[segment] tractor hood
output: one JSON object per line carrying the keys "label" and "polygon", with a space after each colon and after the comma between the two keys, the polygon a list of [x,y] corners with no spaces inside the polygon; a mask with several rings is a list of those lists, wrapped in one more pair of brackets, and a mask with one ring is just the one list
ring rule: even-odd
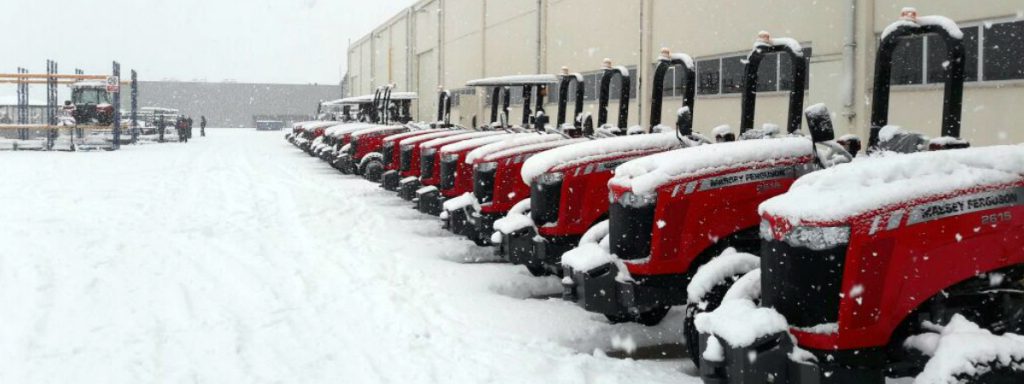
{"label": "tractor hood", "polygon": [[338,124],[336,123],[325,130],[325,135],[328,136],[337,138],[353,132],[370,128],[379,127],[375,124],[361,123],[348,123]]}
{"label": "tractor hood", "polygon": [[444,146],[448,144],[466,140],[498,135],[503,135],[507,133],[503,131],[479,131],[477,132],[470,132],[444,137],[437,138],[424,142],[419,146],[422,148],[436,148]]}
{"label": "tractor hood", "polygon": [[403,140],[403,139],[421,135],[425,135],[435,133],[448,131],[448,130],[436,128],[431,129],[417,130],[414,131],[399,133],[388,136],[383,139],[385,142],[390,141]]}
{"label": "tractor hood", "polygon": [[414,145],[433,140],[433,139],[451,136],[460,135],[473,132],[474,131],[460,130],[442,130],[442,131],[421,135],[417,135],[405,138],[400,141],[398,145],[403,146],[411,144]]}
{"label": "tractor hood", "polygon": [[592,163],[599,163],[618,158],[629,157],[675,149],[689,145],[680,141],[674,132],[603,138],[556,148],[533,156],[524,163],[521,174],[525,183],[531,184],[533,179],[545,173],[576,167]]}
{"label": "tractor hood", "polygon": [[639,195],[651,194],[661,187],[676,181],[702,175],[749,165],[760,165],[793,161],[802,158],[811,158],[813,145],[809,138],[801,137],[787,137],[772,139],[755,139],[686,148],[660,153],[632,160],[623,164],[616,169],[616,176],[608,183],[617,189],[628,190]]}
{"label": "tractor hood", "polygon": [[518,146],[492,153],[476,160],[480,162],[489,162],[496,161],[514,156],[537,153],[560,147],[585,142],[589,140],[584,138],[569,139],[561,138],[563,139]]}
{"label": "tractor hood", "polygon": [[481,146],[503,141],[529,134],[507,134],[495,135],[490,135],[456,142],[445,145],[439,148],[441,153],[455,153],[477,148]]}
{"label": "tractor hood", "polygon": [[467,156],[465,162],[469,164],[473,163],[478,159],[483,159],[488,157],[493,154],[517,147],[549,142],[565,140],[563,136],[555,134],[530,134],[523,136],[518,136],[505,140],[479,147],[470,152]]}
{"label": "tractor hood", "polygon": [[[953,214],[992,208],[1008,203],[1024,204],[1024,189],[1019,188],[1024,179],[1024,145],[1009,145],[904,154],[882,154],[810,174],[796,181],[788,192],[762,203],[759,208],[759,214],[785,220],[793,225],[808,224],[829,225],[843,223],[860,215],[937,199],[947,199],[930,205],[946,202],[945,206],[939,208]],[[991,197],[983,192],[995,190],[1003,191]],[[970,194],[971,199],[956,199]],[[908,215],[914,218],[916,210]]]}
{"label": "tractor hood", "polygon": [[377,126],[363,129],[353,132],[350,137],[353,141],[360,138],[366,136],[389,135],[393,133],[397,130],[401,130],[407,128],[402,125],[392,125],[388,126]]}

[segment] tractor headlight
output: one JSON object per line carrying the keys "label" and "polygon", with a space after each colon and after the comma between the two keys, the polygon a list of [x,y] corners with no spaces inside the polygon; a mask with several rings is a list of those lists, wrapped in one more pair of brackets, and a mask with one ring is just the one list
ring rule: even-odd
{"label": "tractor headlight", "polygon": [[564,174],[559,172],[553,172],[547,173],[541,175],[537,178],[537,182],[542,185],[550,185],[557,184],[562,182],[564,178]]}
{"label": "tractor headlight", "polygon": [[435,155],[437,150],[435,149],[437,148],[425,148],[421,150],[421,157],[431,157]]}
{"label": "tractor headlight", "polygon": [[498,164],[497,162],[488,162],[484,163],[479,163],[474,166],[475,171],[481,172],[485,173],[493,171],[497,168]]}
{"label": "tractor headlight", "polygon": [[454,162],[458,160],[459,158],[459,154],[455,153],[447,153],[442,155],[442,162]]}
{"label": "tractor headlight", "polygon": [[619,204],[626,207],[637,208],[643,208],[655,204],[656,200],[656,195],[652,194],[639,195],[631,192],[625,192],[619,199]]}
{"label": "tractor headlight", "polygon": [[[829,227],[809,226],[795,226],[784,234],[781,240],[794,247],[801,247],[819,251],[830,249],[845,245],[849,243],[851,230],[850,227],[844,226]],[[768,240],[774,240],[774,236],[768,222],[763,220],[760,227],[760,234],[763,239]]]}

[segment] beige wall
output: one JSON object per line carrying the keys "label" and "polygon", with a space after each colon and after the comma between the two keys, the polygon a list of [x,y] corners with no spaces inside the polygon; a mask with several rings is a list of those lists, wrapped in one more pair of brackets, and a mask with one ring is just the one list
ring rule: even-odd
{"label": "beige wall", "polygon": [[[855,133],[867,139],[874,54],[879,32],[897,18],[902,6],[916,6],[921,14],[944,14],[961,23],[1015,17],[1022,7],[1014,2],[966,2],[958,0],[781,0],[775,1],[627,0],[424,0],[413,6],[411,32],[407,22],[395,22],[405,16],[404,12],[374,30],[381,38],[366,37],[349,46],[349,75],[353,81],[353,93],[365,93],[386,82],[388,73],[400,88],[408,86],[421,95],[420,119],[433,119],[437,83],[449,89],[461,89],[468,80],[484,77],[541,72],[556,74],[563,65],[578,73],[597,70],[606,56],[618,65],[637,66],[643,81],[639,100],[632,102],[630,124],[647,124],[649,97],[650,69],[662,46],[698,59],[748,52],[759,30],[796,39],[813,48],[806,105],[823,102],[833,111],[837,133]],[[964,106],[964,137],[979,145],[1024,141],[1024,133],[1010,128],[1024,117],[1023,110],[1014,107],[1024,95],[1024,81],[967,84]],[[890,122],[938,136],[941,107],[941,85],[893,88]],[[740,119],[740,95],[698,96],[695,108],[695,129],[704,133],[721,123],[737,127]],[[843,105],[848,93],[845,86],[844,40],[851,2],[856,4],[853,92],[852,105]],[[760,93],[755,122],[785,124],[787,93]],[[454,120],[467,125],[475,114],[481,123],[489,114],[475,97],[463,97],[463,106],[454,111]],[[671,96],[663,105],[664,123],[670,123],[682,100]],[[520,121],[519,108],[512,111],[512,121]],[[596,103],[587,103],[586,110],[596,113]],[[549,114],[554,115],[554,104],[548,104]],[[388,51],[393,64],[388,72]]]}

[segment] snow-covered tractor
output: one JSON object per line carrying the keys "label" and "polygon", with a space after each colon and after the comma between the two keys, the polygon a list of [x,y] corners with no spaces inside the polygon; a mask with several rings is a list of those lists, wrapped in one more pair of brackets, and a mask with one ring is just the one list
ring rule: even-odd
{"label": "snow-covered tractor", "polygon": [[71,103],[74,107],[73,116],[77,124],[86,125],[107,126],[113,124],[114,114],[114,109],[110,95],[106,89],[106,83],[98,81],[79,81],[70,85],[72,94]]}
{"label": "snow-covered tractor", "polygon": [[[1019,146],[970,147],[959,138],[964,72],[963,34],[952,20],[939,16],[918,16],[913,9],[905,9],[901,19],[884,30],[877,53],[872,105],[871,149],[880,153],[908,135],[888,125],[888,99],[892,53],[902,37],[932,35],[945,45],[947,57],[942,136],[913,146],[895,145],[909,154],[875,155],[806,176],[794,182],[787,192],[764,201],[758,208],[760,257],[733,252],[728,260],[701,268],[697,275],[705,284],[689,289],[691,304],[698,306],[711,296],[720,296],[721,304],[696,316],[694,324],[699,333],[700,374],[705,383],[802,383],[884,383],[887,377],[917,376],[917,383],[1024,383],[1024,261],[1024,150]],[[812,126],[829,125],[827,113],[807,113]]]}

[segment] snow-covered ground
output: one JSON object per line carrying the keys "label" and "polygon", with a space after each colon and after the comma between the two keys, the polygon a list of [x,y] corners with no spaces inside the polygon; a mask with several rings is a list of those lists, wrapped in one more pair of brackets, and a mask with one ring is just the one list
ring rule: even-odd
{"label": "snow-covered ground", "polygon": [[[674,310],[661,326],[610,325],[603,318],[554,297],[561,291],[556,278],[533,278],[521,267],[491,262],[491,251],[441,231],[438,219],[420,215],[407,203],[361,179],[347,177],[286,143],[281,132],[213,129],[186,144],[128,146],[117,152],[66,153],[0,152],[0,383],[178,383],[364,383],[368,382],[515,383],[698,383],[691,366],[680,355],[682,313]],[[669,355],[666,359],[622,359],[615,350],[636,348],[643,357]]]}

